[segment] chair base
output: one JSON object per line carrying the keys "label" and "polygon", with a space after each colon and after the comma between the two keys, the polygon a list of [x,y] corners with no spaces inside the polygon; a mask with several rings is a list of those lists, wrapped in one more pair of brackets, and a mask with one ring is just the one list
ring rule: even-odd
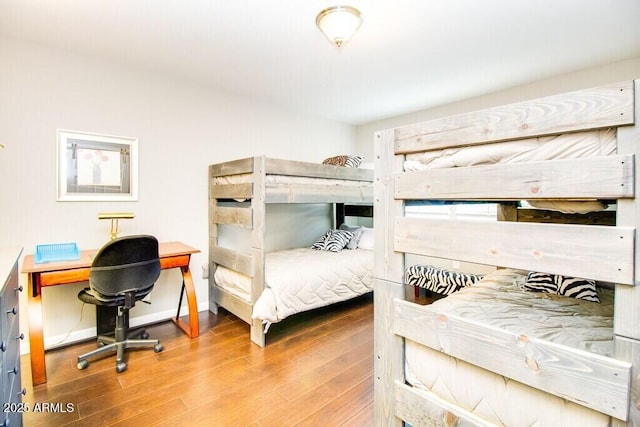
{"label": "chair base", "polygon": [[129,348],[152,348],[157,353],[162,351],[163,347],[158,340],[148,339],[148,334],[145,329],[141,328],[134,331],[127,331],[125,324],[126,313],[119,313],[116,322],[116,327],[114,336],[99,336],[97,339],[99,347],[87,353],[78,356],[77,361],[77,368],[82,370],[88,367],[89,363],[88,359],[110,354],[116,352],[116,370],[119,374],[127,369],[127,364],[125,360],[125,350]]}

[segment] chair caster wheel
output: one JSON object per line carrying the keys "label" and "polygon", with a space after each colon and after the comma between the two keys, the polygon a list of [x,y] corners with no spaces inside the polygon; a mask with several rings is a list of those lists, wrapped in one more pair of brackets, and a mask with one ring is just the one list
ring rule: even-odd
{"label": "chair caster wheel", "polygon": [[80,370],[82,370],[88,367],[89,364],[87,360],[81,360],[77,362],[77,368]]}
{"label": "chair caster wheel", "polygon": [[117,373],[121,373],[125,371],[127,368],[127,364],[123,362],[120,362],[116,364],[116,371]]}
{"label": "chair caster wheel", "polygon": [[158,353],[162,351],[163,350],[163,346],[161,344],[157,344],[155,345],[154,345],[153,349],[155,353]]}
{"label": "chair caster wheel", "polygon": [[148,339],[149,337],[149,335],[147,331],[143,331],[145,332],[142,332],[141,337],[143,339]]}

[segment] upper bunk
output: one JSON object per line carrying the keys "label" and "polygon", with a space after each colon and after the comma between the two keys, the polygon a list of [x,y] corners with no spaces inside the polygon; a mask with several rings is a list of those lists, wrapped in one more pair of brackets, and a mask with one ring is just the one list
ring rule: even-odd
{"label": "upper bunk", "polygon": [[209,165],[210,189],[210,197],[219,200],[252,200],[256,198],[266,204],[278,203],[372,203],[373,185],[373,170],[356,167],[348,167],[325,164],[269,158],[264,156],[258,156]]}
{"label": "upper bunk", "polygon": [[[498,265],[585,277],[630,285],[635,283],[633,244],[635,217],[621,214],[634,206],[634,138],[618,136],[634,131],[634,82],[630,81],[428,121],[387,131],[388,139],[386,161],[380,163],[381,180],[385,180],[390,212],[396,217],[386,239],[397,251],[490,265]],[[545,206],[559,205],[564,211],[591,212],[594,206],[616,205],[617,216],[616,227],[585,227],[578,225],[496,222],[477,227],[476,222],[443,223],[437,220],[405,217],[404,206],[412,203],[449,202],[503,202],[501,214],[512,221],[518,221],[518,209],[508,213],[504,210],[522,200]],[[420,154],[438,158],[441,164],[434,167],[414,168]],[[555,220],[578,223],[577,215],[563,213]],[[442,241],[474,243],[473,250],[466,244],[441,245]],[[536,242],[534,250],[518,242]],[[443,158],[452,154],[459,157],[453,160]],[[553,236],[546,243],[540,236]],[[428,229],[430,239],[422,238]]]}

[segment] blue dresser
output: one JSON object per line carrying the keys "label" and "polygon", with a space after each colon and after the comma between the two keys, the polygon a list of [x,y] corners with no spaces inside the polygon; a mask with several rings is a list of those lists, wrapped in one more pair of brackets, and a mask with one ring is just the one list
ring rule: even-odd
{"label": "blue dresser", "polygon": [[22,426],[22,409],[21,405],[23,395],[26,391],[21,386],[20,349],[20,341],[24,338],[19,329],[19,294],[22,290],[19,285],[18,261],[21,253],[21,248],[0,248],[0,283],[4,285],[0,290],[0,388],[2,393],[3,401],[0,426],[5,427]]}

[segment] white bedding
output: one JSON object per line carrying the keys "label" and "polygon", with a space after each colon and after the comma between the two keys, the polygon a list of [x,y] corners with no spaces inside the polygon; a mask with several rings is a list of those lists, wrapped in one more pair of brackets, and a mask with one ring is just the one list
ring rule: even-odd
{"label": "white bedding", "polygon": [[[454,314],[513,332],[536,337],[607,356],[613,352],[613,291],[598,289],[600,304],[567,297],[529,292],[520,290],[527,273],[506,269],[492,273],[476,284],[435,302],[428,308],[444,314]],[[482,418],[500,425],[516,426],[555,425],[606,426],[610,420],[608,416],[530,387],[407,340],[405,350],[405,369],[407,381],[414,386],[431,391],[446,400],[464,407]]]}
{"label": "white bedding", "polygon": [[612,129],[608,129],[572,134],[565,134],[556,136],[532,138],[498,143],[441,149],[412,154],[407,154],[403,170],[408,171],[496,164],[501,163],[529,162],[547,160],[568,159],[610,155],[616,153],[616,131]]}
{"label": "white bedding", "polygon": [[[307,248],[297,248],[267,253],[265,257],[265,288],[253,307],[252,318],[262,320],[268,324],[278,322],[293,314],[347,300],[372,291],[373,251],[362,249],[345,249],[339,252],[320,251]],[[223,267],[217,267],[214,277],[217,285],[249,302],[251,282],[249,277]]]}
{"label": "white bedding", "polygon": [[[504,163],[529,162],[547,160],[569,159],[611,155],[616,153],[616,131],[612,129],[605,129],[573,134],[565,134],[554,136],[533,138],[497,143],[443,149],[411,154],[407,155],[403,166],[405,171],[415,171],[444,168],[464,167]],[[597,201],[536,200],[528,200],[529,204],[533,207],[567,213],[588,213],[606,209],[607,205]]]}

